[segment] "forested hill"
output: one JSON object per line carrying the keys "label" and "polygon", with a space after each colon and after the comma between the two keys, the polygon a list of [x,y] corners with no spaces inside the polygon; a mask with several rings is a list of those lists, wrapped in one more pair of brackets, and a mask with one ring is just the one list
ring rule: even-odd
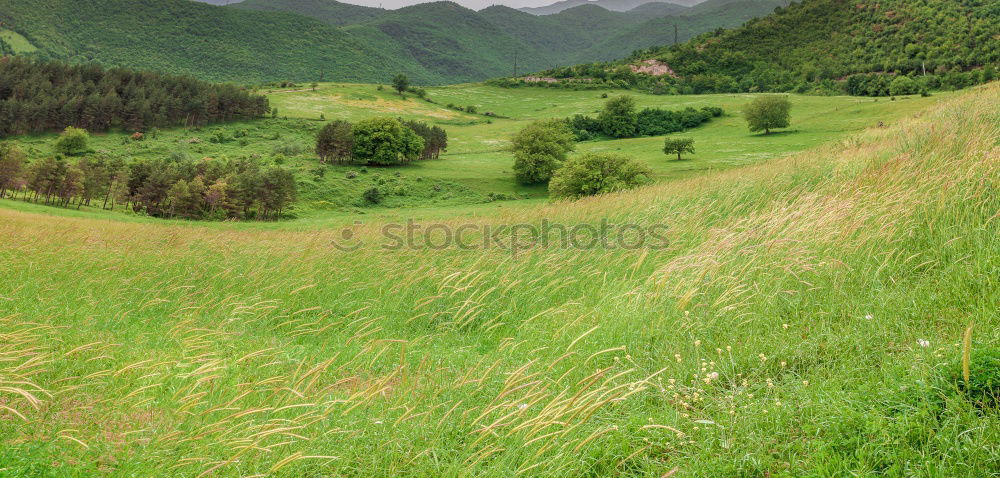
{"label": "forested hill", "polygon": [[180,0],[0,0],[0,21],[5,29],[12,30],[25,37],[38,51],[33,54],[45,59],[61,59],[77,63],[95,61],[110,66],[123,66],[196,76],[202,79],[247,82],[281,79],[305,80],[318,78],[325,70],[328,78],[349,81],[387,81],[395,72],[406,71],[417,80],[440,81],[441,77],[402,59],[388,57],[378,50],[361,44],[348,34],[334,27],[313,19],[285,13],[251,11]]}
{"label": "forested hill", "polygon": [[[477,81],[512,73],[515,54],[520,71],[532,71],[550,67],[619,58],[635,50],[660,43],[665,34],[671,38],[676,24],[681,39],[719,27],[737,25],[763,11],[737,8],[719,2],[778,5],[788,0],[710,0],[691,9],[665,4],[643,5],[638,12],[613,12],[595,5],[582,5],[554,15],[537,16],[500,5],[477,12],[451,2],[426,3],[397,10],[376,9],[329,0],[249,0],[224,7],[183,0],[0,0],[0,54],[14,53],[77,63],[96,62],[106,66],[121,66],[192,75],[206,80],[257,83],[282,80],[385,82],[398,73],[405,73],[417,84],[435,84]],[[648,23],[652,17],[662,23]]]}
{"label": "forested hill", "polygon": [[230,2],[229,4],[232,8],[293,13],[314,18],[335,26],[342,26],[360,23],[377,18],[387,13],[387,10],[340,2],[333,0],[246,0],[236,3]]}
{"label": "forested hill", "polygon": [[[561,79],[598,84],[608,81],[659,90],[692,93],[752,91],[786,91],[840,93],[871,95],[906,94],[928,89],[964,87],[994,79],[994,70],[1000,63],[1000,2],[992,0],[806,0],[777,10],[771,15],[750,21],[740,28],[706,33],[683,44],[647,49],[621,61],[554,69],[541,74]],[[654,60],[669,67],[673,74],[658,77],[632,72],[632,66]]]}

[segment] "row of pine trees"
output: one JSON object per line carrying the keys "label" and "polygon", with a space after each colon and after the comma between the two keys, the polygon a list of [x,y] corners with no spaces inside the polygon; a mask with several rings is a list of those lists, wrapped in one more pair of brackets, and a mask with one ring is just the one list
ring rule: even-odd
{"label": "row of pine trees", "polygon": [[16,56],[2,56],[0,60],[0,136],[16,135],[61,130],[67,126],[74,126],[96,132],[117,129],[132,131],[145,131],[153,127],[196,126],[219,122],[258,118],[271,112],[267,98],[232,85],[210,83],[187,77],[115,68],[106,70],[97,65],[72,65],[55,62],[42,62]]}

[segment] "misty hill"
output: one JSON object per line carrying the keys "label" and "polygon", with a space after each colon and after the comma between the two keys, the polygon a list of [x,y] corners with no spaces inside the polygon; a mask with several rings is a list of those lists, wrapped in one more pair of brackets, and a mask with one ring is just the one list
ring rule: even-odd
{"label": "misty hill", "polygon": [[339,2],[334,0],[242,0],[237,3],[230,2],[230,7],[254,10],[285,12],[294,13],[314,18],[335,26],[341,26],[355,24],[374,19],[386,13],[387,10]]}
{"label": "misty hill", "polygon": [[[651,2],[649,0],[563,0],[546,6],[538,7],[524,7],[519,10],[536,15],[549,15],[556,14],[568,9],[584,5],[594,5],[611,11],[626,12]],[[657,3],[670,3],[682,6],[691,6],[699,3],[704,0],[672,0],[669,2],[654,2]]]}

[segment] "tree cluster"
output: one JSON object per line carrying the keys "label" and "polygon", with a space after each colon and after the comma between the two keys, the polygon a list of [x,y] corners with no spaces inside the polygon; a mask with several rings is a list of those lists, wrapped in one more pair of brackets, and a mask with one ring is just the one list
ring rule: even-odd
{"label": "tree cluster", "polygon": [[447,132],[442,128],[417,121],[407,121],[390,118],[371,118],[354,124],[341,120],[333,121],[321,128],[316,137],[316,152],[322,162],[356,163],[374,165],[395,165],[418,159],[422,160],[439,158],[441,153],[448,148]]}
{"label": "tree cluster", "polygon": [[573,116],[566,121],[578,141],[583,141],[602,136],[617,138],[628,138],[663,135],[682,131],[699,126],[715,117],[719,117],[725,112],[719,107],[705,107],[697,109],[691,107],[675,111],[653,108],[647,108],[636,112],[635,102],[630,96],[624,95],[608,100],[597,118],[580,115]]}
{"label": "tree cluster", "polygon": [[652,171],[646,166],[625,155],[618,153],[587,153],[569,159],[554,173],[548,186],[551,197],[558,199],[571,199],[626,190],[652,182]]}
{"label": "tree cluster", "polygon": [[41,62],[14,56],[0,58],[0,136],[61,130],[69,125],[95,132],[118,128],[133,131],[145,131],[151,128],[181,125],[194,126],[217,122],[240,120],[262,117],[270,112],[267,98],[249,92],[232,85],[208,83],[188,77],[167,75],[151,72],[140,72],[117,68],[106,70],[96,65],[71,65],[55,62]]}
{"label": "tree cluster", "polygon": [[24,200],[68,207],[92,206],[113,209],[117,206],[158,217],[175,217],[191,219],[274,219],[283,215],[296,198],[297,186],[292,172],[277,165],[261,167],[258,160],[251,158],[235,160],[208,160],[196,161],[183,157],[177,157],[140,161],[100,155],[71,159],[57,156],[26,162],[24,153],[15,146],[3,142],[0,146],[0,197],[10,196]]}

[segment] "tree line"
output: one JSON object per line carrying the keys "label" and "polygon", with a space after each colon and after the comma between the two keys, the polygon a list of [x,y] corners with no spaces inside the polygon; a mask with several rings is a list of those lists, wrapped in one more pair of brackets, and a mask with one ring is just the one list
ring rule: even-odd
{"label": "tree line", "polygon": [[116,68],[106,70],[96,64],[72,65],[56,62],[43,62],[15,56],[0,57],[0,137],[4,136],[62,130],[69,125],[93,131],[120,129],[143,132],[150,128],[181,125],[196,126],[219,122],[259,118],[270,112],[267,98],[229,84],[215,84],[188,77]]}
{"label": "tree line", "polygon": [[297,187],[292,171],[277,165],[261,166],[258,158],[206,160],[197,161],[176,155],[154,160],[127,160],[121,157],[100,155],[70,158],[59,155],[28,162],[24,153],[16,145],[0,142],[0,196],[65,207],[99,207],[107,210],[121,207],[156,217],[221,220],[225,219],[268,220],[281,217],[296,199]]}
{"label": "tree line", "polygon": [[617,138],[628,138],[664,135],[696,127],[724,113],[723,108],[713,107],[704,107],[700,109],[689,107],[683,110],[674,111],[648,107],[638,112],[633,97],[625,95],[608,100],[597,117],[578,115],[565,119],[577,141],[583,141],[602,136]]}
{"label": "tree line", "polygon": [[339,120],[328,123],[317,133],[315,150],[321,162],[357,163],[383,166],[396,165],[415,160],[439,159],[441,153],[447,149],[448,142],[446,130],[437,126],[429,125],[423,122],[389,118],[370,118],[354,124],[347,121]]}

